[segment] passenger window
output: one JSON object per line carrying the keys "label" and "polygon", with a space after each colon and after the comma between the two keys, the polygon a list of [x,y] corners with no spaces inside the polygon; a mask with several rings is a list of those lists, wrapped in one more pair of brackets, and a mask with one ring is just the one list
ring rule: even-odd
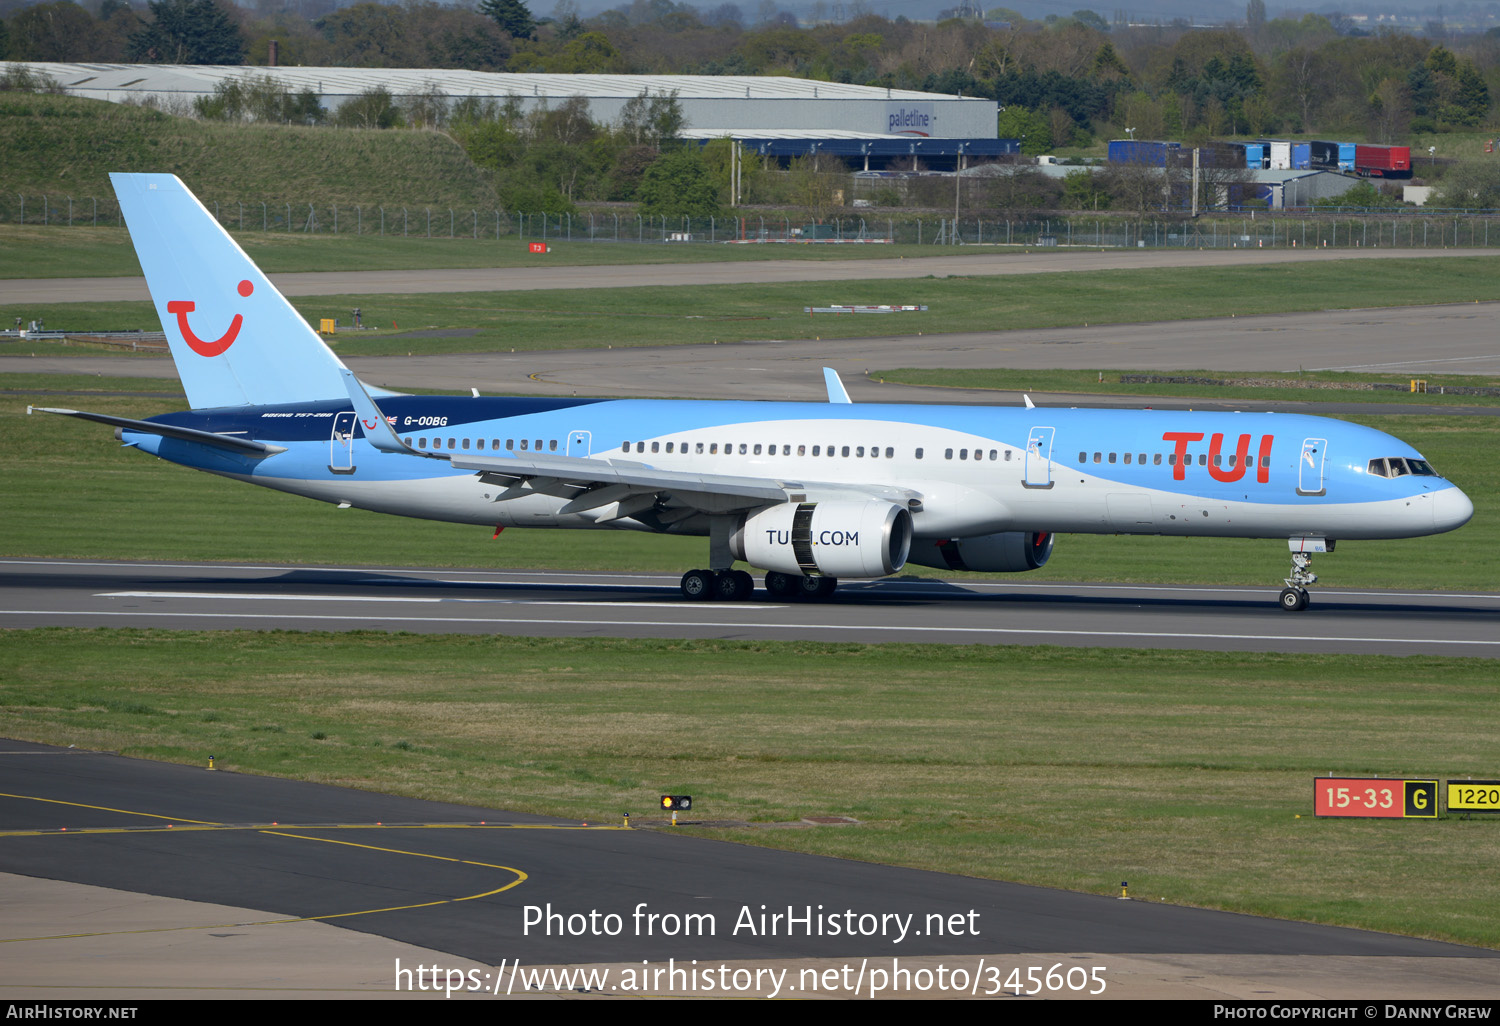
{"label": "passenger window", "polygon": [[425,449],[427,446],[427,440],[424,436],[418,439],[417,444],[418,448]]}
{"label": "passenger window", "polygon": [[1097,464],[1101,463],[1102,459],[1102,454],[1096,451],[1093,455],[1093,462]]}
{"label": "passenger window", "polygon": [[456,439],[450,437],[447,442],[447,447],[450,451],[456,448],[455,443]]}
{"label": "passenger window", "polygon": [[[862,446],[856,447],[856,457],[863,457],[866,449]],[[847,448],[845,453],[847,456]]]}
{"label": "passenger window", "polygon": [[894,458],[894,447],[886,447],[885,454],[885,458],[889,459]]}
{"label": "passenger window", "polygon": [[915,449],[915,458],[919,460],[923,459],[923,448],[919,447]]}
{"label": "passenger window", "polygon": [[[556,451],[558,443],[556,439],[551,439],[548,444],[549,451]],[[653,444],[653,452],[654,450],[654,442]]]}
{"label": "passenger window", "polygon": [[1198,454],[1198,465],[1201,467],[1206,466],[1207,462],[1206,454]]}
{"label": "passenger window", "polygon": [[645,450],[645,442],[636,442],[636,452],[639,454],[643,454]]}
{"label": "passenger window", "polygon": [[797,448],[797,453],[798,457],[806,455],[806,448],[805,444],[799,444]]}
{"label": "passenger window", "polygon": [[842,446],[842,456],[846,458],[850,455],[850,446]]}
{"label": "passenger window", "polygon": [[529,447],[529,440],[522,438],[520,447],[522,451],[528,451]]}
{"label": "passenger window", "polygon": [[1080,452],[1078,458],[1078,462],[1083,465],[1086,461],[1086,452]]}
{"label": "passenger window", "polygon": [[1117,461],[1117,454],[1113,452],[1108,454],[1108,464],[1115,464]]}
{"label": "passenger window", "polygon": [[666,453],[670,454],[673,452],[674,442],[667,442],[665,449]]}
{"label": "passenger window", "polygon": [[718,450],[718,443],[711,443],[709,447],[709,454],[717,454]]}
{"label": "passenger window", "polygon": [[1138,455],[1138,463],[1143,466],[1146,462],[1146,454],[1142,453]]}
{"label": "passenger window", "polygon": [[960,450],[959,456],[960,460],[967,460],[969,451],[965,448]]}
{"label": "passenger window", "polygon": [[812,448],[812,455],[815,457],[820,455],[821,446],[815,444]]}
{"label": "passenger window", "polygon": [[510,439],[506,439],[506,449],[512,451],[515,449],[514,440]]}
{"label": "passenger window", "polygon": [[1153,455],[1153,465],[1157,466],[1161,465],[1162,459],[1160,452]]}
{"label": "passenger window", "polygon": [[951,448],[946,448],[945,451],[945,459],[952,460],[954,455],[954,450]]}
{"label": "passenger window", "polygon": [[739,454],[743,455],[747,453],[747,443],[739,443]]}
{"label": "passenger window", "polygon": [[753,446],[753,455],[760,455],[762,452],[762,444],[758,443]]}
{"label": "passenger window", "polygon": [[1128,465],[1132,463],[1132,454],[1128,452],[1124,454],[1124,463]]}
{"label": "passenger window", "polygon": [[704,451],[704,443],[698,442],[700,443],[696,443],[695,452],[698,454],[702,454]]}
{"label": "passenger window", "polygon": [[470,448],[470,439],[466,437],[467,438],[462,439],[462,448],[466,450]]}
{"label": "passenger window", "polygon": [[403,439],[403,443],[408,447],[412,447],[412,440],[409,436]]}

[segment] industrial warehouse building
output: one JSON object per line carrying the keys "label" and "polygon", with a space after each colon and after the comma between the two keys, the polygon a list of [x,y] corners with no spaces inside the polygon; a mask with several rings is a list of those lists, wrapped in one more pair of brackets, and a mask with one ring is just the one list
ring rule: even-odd
{"label": "industrial warehouse building", "polygon": [[455,98],[519,99],[524,110],[582,97],[588,101],[591,118],[600,123],[617,123],[627,102],[638,97],[675,94],[686,123],[680,137],[694,139],[737,138],[767,155],[785,157],[824,152],[868,169],[896,158],[916,156],[952,167],[961,153],[965,161],[1017,152],[1014,140],[997,140],[996,102],[987,99],[779,77],[719,76],[512,74],[440,69],[394,69],[49,63],[34,62],[21,65],[53,79],[72,95],[119,102],[152,101],[170,110],[188,110],[195,99],[212,95],[219,84],[236,78],[272,76],[293,92],[311,91],[330,111],[367,91],[383,88],[395,97],[436,91]]}

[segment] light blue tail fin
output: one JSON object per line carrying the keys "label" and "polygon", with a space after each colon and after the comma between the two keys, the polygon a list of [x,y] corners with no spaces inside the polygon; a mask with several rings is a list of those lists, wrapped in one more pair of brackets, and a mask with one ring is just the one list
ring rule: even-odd
{"label": "light blue tail fin", "polygon": [[344,365],[177,177],[169,174],[114,174],[110,176],[190,404],[194,409],[307,402],[348,397],[342,376]]}

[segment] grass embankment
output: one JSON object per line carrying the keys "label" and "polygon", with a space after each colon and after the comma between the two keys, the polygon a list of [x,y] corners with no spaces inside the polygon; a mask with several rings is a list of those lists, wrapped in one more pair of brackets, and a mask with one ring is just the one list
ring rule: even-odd
{"label": "grass embankment", "polygon": [[[608,531],[508,530],[494,541],[488,528],[416,521],[327,505],[194,472],[119,447],[107,427],[41,414],[25,417],[25,404],[79,408],[139,418],[184,407],[167,382],[150,382],[163,397],[108,396],[107,391],[136,392],[146,387],[137,379],[24,377],[10,383],[22,388],[91,388],[92,393],[12,397],[0,406],[0,431],[8,441],[0,461],[7,487],[0,494],[0,555],[19,556],[403,565],[642,570],[678,573],[702,561],[704,540]],[[1335,555],[1318,558],[1321,586],[1493,590],[1500,575],[1500,468],[1492,456],[1500,444],[1500,417],[1378,416],[1351,419],[1391,432],[1414,445],[1475,501],[1475,519],[1450,539],[1343,543]],[[1284,541],[1068,535],[1044,569],[1024,575],[1024,580],[1250,584],[1274,588],[1287,563]],[[922,576],[958,576],[924,568]]]}
{"label": "grass embankment", "polygon": [[[902,368],[870,371],[870,377],[892,383],[942,388],[987,389],[1009,393],[1021,392],[1084,395],[1139,396],[1144,400],[1159,398],[1222,400],[1245,400],[1249,402],[1368,403],[1397,404],[1407,401],[1424,405],[1500,406],[1500,395],[1467,395],[1454,392],[1457,387],[1500,389],[1500,377],[1465,375],[1421,375],[1428,389],[1424,394],[1409,391],[1413,375],[1366,372],[1229,373],[1203,370],[1150,372],[1153,377],[1190,377],[1207,380],[1228,380],[1227,384],[1122,381],[1123,376],[1141,376],[1142,372],[1077,370],[971,369],[959,370]],[[1372,382],[1398,386],[1398,390],[1369,390],[1358,387]],[[1238,383],[1249,378],[1265,384]]]}
{"label": "grass embankment", "polygon": [[702,817],[778,822],[813,814],[851,814],[865,825],[837,830],[717,831],[737,841],[1110,894],[1125,879],[1135,896],[1500,946],[1500,876],[1488,871],[1500,855],[1500,822],[1317,821],[1309,815],[1315,774],[1494,775],[1495,679],[1491,661],[1010,648],[529,639],[359,634],[193,633],[53,629],[0,635],[0,699],[10,735],[196,763],[216,754],[222,767],[595,821],[650,814],[660,793],[693,793]]}
{"label": "grass embankment", "polygon": [[[1203,269],[1152,269],[1031,275],[678,287],[671,285],[626,288],[411,295],[338,295],[292,299],[293,304],[313,325],[326,316],[348,323],[350,308],[361,307],[365,324],[381,330],[337,335],[334,348],[346,355],[464,352],[708,343],[760,339],[858,338],[871,335],[1044,328],[1257,314],[1500,300],[1500,256],[1436,260],[1406,259]],[[17,306],[13,315],[44,319],[50,327],[72,330],[131,328],[161,330],[153,307],[147,302]],[[808,315],[803,308],[833,304],[928,304],[927,312],[880,315]],[[386,327],[394,322],[406,330],[463,329],[475,332],[460,338],[408,338]]]}
{"label": "grass embankment", "polygon": [[39,218],[39,196],[45,192],[52,201],[72,195],[75,224],[93,213],[88,197],[98,197],[101,210],[116,210],[109,172],[168,172],[178,175],[212,211],[214,203],[252,203],[258,224],[261,202],[293,204],[293,217],[306,218],[308,204],[374,204],[443,208],[445,235],[447,207],[493,209],[498,205],[493,190],[456,142],[439,132],[313,128],[281,125],[226,124],[172,116],[154,110],[84,98],[42,94],[0,93],[0,191],[7,211],[18,205],[16,193],[28,195],[27,220]]}

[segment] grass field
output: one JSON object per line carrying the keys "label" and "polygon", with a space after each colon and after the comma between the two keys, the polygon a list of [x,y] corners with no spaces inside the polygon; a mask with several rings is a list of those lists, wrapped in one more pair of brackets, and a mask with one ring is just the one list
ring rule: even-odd
{"label": "grass field", "polygon": [[[875,333],[930,333],[1064,327],[1094,317],[1091,323],[1120,323],[1288,312],[1500,300],[1499,256],[1437,260],[1403,259],[1194,270],[1152,269],[1020,276],[680,287],[669,284],[632,288],[409,295],[339,295],[293,299],[293,305],[314,324],[324,316],[349,321],[351,307],[361,307],[365,324],[382,330],[339,334],[333,344],[342,355],[466,352],[706,343],[761,339],[857,338]],[[41,317],[55,329],[160,328],[153,306],[139,302],[39,305],[0,311],[0,316]],[[808,315],[804,307],[841,303],[912,303],[929,305],[927,312],[885,315]],[[405,330],[470,329],[475,334],[449,338],[405,338],[387,326],[395,323]]]}
{"label": "grass field", "polygon": [[1493,661],[936,646],[532,639],[373,634],[203,633],[55,629],[0,634],[0,702],[9,735],[200,764],[214,753],[221,767],[597,821],[650,815],[658,793],[692,793],[702,817],[779,823],[814,814],[853,815],[865,825],[837,830],[709,831],[716,836],[838,856],[1106,893],[1128,879],[1134,896],[1500,946],[1499,821],[1321,821],[1310,817],[1313,776],[1325,773],[1434,776],[1493,775],[1496,714]]}
{"label": "grass field", "polygon": [[[396,234],[362,236],[233,230],[233,219],[230,231],[244,250],[266,272],[393,270],[420,268],[500,268],[542,266],[599,266],[779,260],[868,260],[951,255],[932,246],[706,245],[643,244],[630,241],[589,243],[547,240],[552,250],[543,256],[529,253],[526,239],[431,238]],[[124,228],[0,224],[0,278],[140,276],[141,272]],[[443,232],[448,231],[445,207]]]}

